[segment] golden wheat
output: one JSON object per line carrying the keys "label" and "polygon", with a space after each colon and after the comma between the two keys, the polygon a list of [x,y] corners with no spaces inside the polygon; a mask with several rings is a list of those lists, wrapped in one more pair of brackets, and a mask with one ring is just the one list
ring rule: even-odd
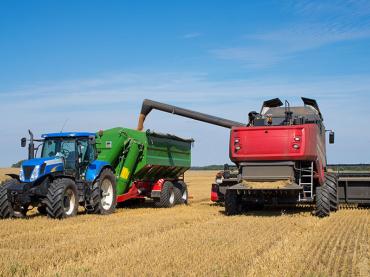
{"label": "golden wheat", "polygon": [[138,207],[118,209],[116,213],[108,216],[82,215],[65,220],[52,220],[34,213],[28,219],[8,220],[0,221],[0,276],[18,276],[30,275],[35,276],[97,276],[108,275],[180,276],[184,275],[197,276],[215,275],[230,276],[369,276],[370,263],[370,220],[369,209],[342,209],[328,218],[320,219],[311,215],[312,208],[306,207],[285,210],[270,209],[227,218],[223,213],[223,207],[209,203],[210,185],[213,180],[215,172],[205,172],[193,171],[186,174],[189,190],[192,197],[188,206],[179,206],[169,209],[154,209],[150,202]]}

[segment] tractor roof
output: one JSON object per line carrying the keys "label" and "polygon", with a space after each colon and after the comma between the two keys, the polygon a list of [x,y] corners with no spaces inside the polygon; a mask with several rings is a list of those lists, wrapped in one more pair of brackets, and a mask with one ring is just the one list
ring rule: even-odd
{"label": "tractor roof", "polygon": [[95,133],[87,132],[61,132],[59,133],[54,133],[42,134],[42,138],[50,138],[67,137],[85,137],[96,136],[96,134]]}

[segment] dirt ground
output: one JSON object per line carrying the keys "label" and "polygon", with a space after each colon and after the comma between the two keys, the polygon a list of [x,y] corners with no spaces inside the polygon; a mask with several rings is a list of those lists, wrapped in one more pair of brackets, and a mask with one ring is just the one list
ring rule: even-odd
{"label": "dirt ground", "polygon": [[118,209],[116,213],[108,216],[81,215],[65,220],[52,220],[34,213],[25,219],[0,220],[0,276],[7,276],[104,276],[130,276],[134,275],[155,276],[291,276],[370,276],[370,209],[343,208],[329,217],[320,219],[311,215],[312,207],[304,207],[293,209],[269,209],[261,211],[251,211],[243,215],[228,217],[223,214],[224,207],[210,204],[210,185],[213,180],[215,172],[209,171],[193,171],[187,173],[186,177],[191,197],[189,206],[178,206],[168,209],[155,209],[150,202],[140,206]]}

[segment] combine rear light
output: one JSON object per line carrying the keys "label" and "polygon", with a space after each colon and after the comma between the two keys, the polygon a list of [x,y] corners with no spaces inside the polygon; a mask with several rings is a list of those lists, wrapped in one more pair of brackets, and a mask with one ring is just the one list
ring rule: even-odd
{"label": "combine rear light", "polygon": [[235,150],[237,151],[241,149],[241,147],[239,146],[235,146]]}
{"label": "combine rear light", "polygon": [[297,144],[293,144],[293,148],[295,149],[299,149],[301,147]]}
{"label": "combine rear light", "polygon": [[296,141],[300,141],[302,139],[299,137],[295,137],[294,140]]}
{"label": "combine rear light", "polygon": [[234,142],[236,144],[238,144],[240,142],[239,139],[235,139]]}

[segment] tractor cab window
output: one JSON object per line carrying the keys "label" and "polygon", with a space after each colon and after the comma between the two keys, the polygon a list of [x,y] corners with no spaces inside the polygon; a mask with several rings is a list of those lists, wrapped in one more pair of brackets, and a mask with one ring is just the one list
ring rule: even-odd
{"label": "tractor cab window", "polygon": [[83,139],[78,141],[78,146],[79,156],[81,159],[81,163],[91,163],[95,158],[95,151],[93,145],[90,144],[88,140],[89,139]]}
{"label": "tractor cab window", "polygon": [[53,138],[55,139],[47,139],[44,141],[42,150],[41,157],[44,158],[59,156],[64,158],[65,162],[65,168],[67,169],[74,170],[75,168],[77,156],[76,153],[75,139],[57,138]]}

